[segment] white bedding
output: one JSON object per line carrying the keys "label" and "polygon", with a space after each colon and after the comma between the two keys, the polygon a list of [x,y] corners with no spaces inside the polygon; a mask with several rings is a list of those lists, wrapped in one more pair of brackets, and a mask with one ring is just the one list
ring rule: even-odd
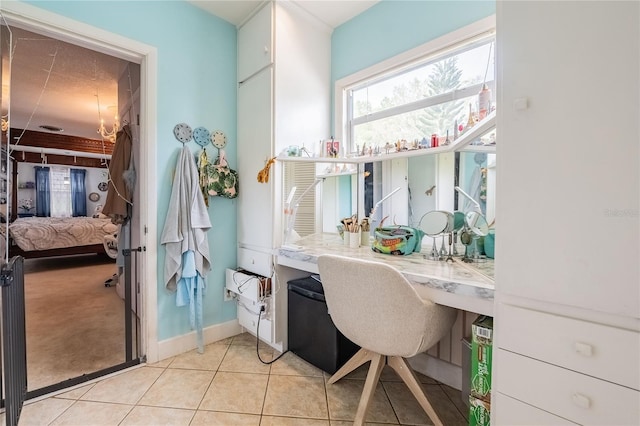
{"label": "white bedding", "polygon": [[103,219],[88,217],[54,218],[47,217],[31,217],[27,218],[20,218],[10,224],[9,229],[11,237],[22,250],[29,251],[73,247],[97,244],[103,244],[105,235],[112,235],[118,231],[118,225],[113,224],[110,219]]}

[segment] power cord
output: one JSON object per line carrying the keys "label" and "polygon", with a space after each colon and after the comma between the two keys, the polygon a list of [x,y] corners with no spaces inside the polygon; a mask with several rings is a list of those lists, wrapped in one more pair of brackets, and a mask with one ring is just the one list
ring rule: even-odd
{"label": "power cord", "polygon": [[256,334],[256,353],[259,360],[264,364],[269,365],[273,363],[279,359],[288,352],[290,350],[286,350],[279,355],[279,356],[274,359],[270,361],[264,361],[261,357],[259,351],[259,327],[261,318],[261,314],[266,310],[265,305],[261,305],[260,310],[258,314],[258,318]]}

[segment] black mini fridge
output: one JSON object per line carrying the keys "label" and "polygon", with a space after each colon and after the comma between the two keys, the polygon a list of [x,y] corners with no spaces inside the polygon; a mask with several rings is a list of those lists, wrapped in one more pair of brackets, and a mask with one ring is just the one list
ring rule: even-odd
{"label": "black mini fridge", "polygon": [[317,276],[288,281],[288,342],[289,350],[311,364],[330,374],[334,373],[350,358],[357,352],[360,348],[337,330],[328,312],[322,285]]}

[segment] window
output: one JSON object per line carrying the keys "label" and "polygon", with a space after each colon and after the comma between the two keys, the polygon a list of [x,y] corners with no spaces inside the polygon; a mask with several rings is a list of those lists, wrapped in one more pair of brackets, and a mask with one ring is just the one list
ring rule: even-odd
{"label": "window", "polygon": [[344,132],[351,153],[366,148],[382,148],[388,143],[392,144],[401,139],[408,141],[430,141],[431,135],[436,134],[440,137],[449,136],[452,141],[456,127],[467,125],[470,112],[477,120],[478,110],[478,95],[485,83],[495,94],[495,66],[494,55],[495,33],[491,31],[442,48],[430,45],[431,52],[426,50],[422,54],[403,64],[387,64],[387,69],[370,71],[369,75],[343,87],[345,115]]}
{"label": "window", "polygon": [[50,186],[51,194],[50,203],[51,209],[50,211],[51,217],[72,217],[71,186],[70,169],[66,167],[52,167],[50,173]]}

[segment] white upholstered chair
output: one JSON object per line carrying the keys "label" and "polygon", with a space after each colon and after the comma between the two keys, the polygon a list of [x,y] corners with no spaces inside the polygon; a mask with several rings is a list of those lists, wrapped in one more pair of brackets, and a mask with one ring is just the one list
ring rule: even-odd
{"label": "white upholstered chair", "polygon": [[355,418],[354,424],[362,425],[368,408],[383,368],[386,363],[397,372],[435,425],[442,425],[406,359],[425,351],[435,344],[451,329],[456,317],[456,310],[421,298],[413,287],[399,271],[386,264],[332,255],[323,255],[318,257],[318,265],[329,313],[336,327],[349,339],[362,348],[330,378],[329,383],[334,383],[364,363],[371,362]]}

